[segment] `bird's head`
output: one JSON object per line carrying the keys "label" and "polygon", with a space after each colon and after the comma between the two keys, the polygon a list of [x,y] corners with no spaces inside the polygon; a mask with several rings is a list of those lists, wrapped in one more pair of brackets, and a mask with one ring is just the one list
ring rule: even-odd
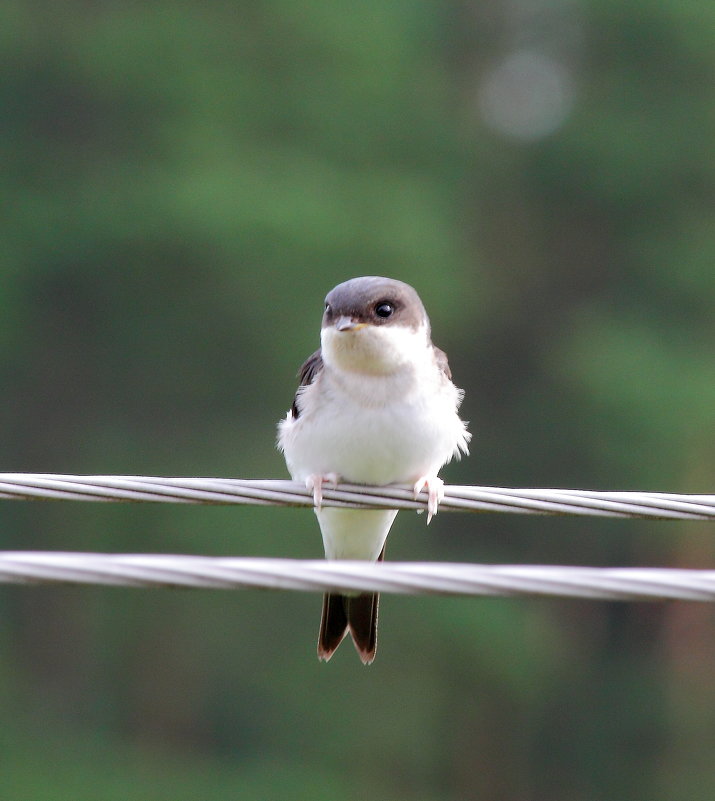
{"label": "bird's head", "polygon": [[352,279],[336,286],[326,297],[321,334],[322,354],[325,363],[348,371],[369,374],[387,374],[395,372],[423,357],[430,342],[430,325],[425,309],[416,291],[409,285],[397,280],[382,277],[368,276]]}

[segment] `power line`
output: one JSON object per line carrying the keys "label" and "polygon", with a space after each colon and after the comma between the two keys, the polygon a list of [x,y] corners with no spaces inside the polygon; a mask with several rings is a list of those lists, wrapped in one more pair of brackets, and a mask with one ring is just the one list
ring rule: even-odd
{"label": "power line", "polygon": [[121,554],[21,552],[0,552],[0,583],[74,583],[157,588],[168,587],[218,589],[260,588],[303,591],[374,591],[402,594],[426,594],[468,596],[542,596],[611,600],[664,600],[715,601],[715,570],[659,568],[608,568],[526,565],[494,565],[447,563],[408,563],[307,560],[150,554]]}
{"label": "power line", "polygon": [[[673,599],[715,601],[715,571],[662,568],[602,568],[551,566],[432,563],[383,563],[145,554],[126,555],[81,553],[0,552],[0,583],[73,583],[144,587],[259,588],[311,591],[371,591],[423,594],[495,596],[550,596],[616,600]],[[312,494],[300,483],[282,480],[128,476],[85,476],[52,474],[0,473],[0,498],[19,500],[60,500],[218,504],[250,504],[313,507]],[[700,520],[715,520],[715,495],[632,492],[605,492],[562,489],[528,489],[446,485],[441,511],[493,512]],[[424,510],[427,498],[414,499],[411,487],[377,487],[341,484],[323,489],[323,505],[347,508],[388,508]]]}
{"label": "power line", "polygon": [[[209,504],[249,504],[312,507],[312,494],[300,483],[284,480],[260,480],[217,478],[186,478],[123,476],[89,476],[27,473],[0,473],[0,498],[19,500],[59,500],[188,503]],[[652,492],[610,492],[564,489],[528,489],[447,485],[440,511],[495,512],[530,514],[574,515],[658,519],[715,520],[715,495],[698,495]],[[336,488],[323,486],[323,505],[347,508],[388,508],[422,510],[426,508],[426,495],[414,500],[411,488],[399,486],[375,487],[340,483]]]}

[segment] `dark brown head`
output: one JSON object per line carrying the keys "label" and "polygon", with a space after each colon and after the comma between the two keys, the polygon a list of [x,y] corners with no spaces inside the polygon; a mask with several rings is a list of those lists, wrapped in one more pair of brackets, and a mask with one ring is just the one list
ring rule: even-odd
{"label": "dark brown head", "polygon": [[323,327],[333,326],[340,330],[346,330],[358,326],[371,325],[378,326],[387,325],[408,327],[414,330],[425,327],[429,330],[429,321],[423,305],[417,293],[409,284],[393,279],[374,276],[367,276],[352,279],[338,285],[326,295]]}
{"label": "dark brown head", "polygon": [[390,373],[430,357],[427,349],[431,347],[429,321],[420,298],[412,287],[400,281],[382,277],[369,276],[352,279],[337,286],[327,295],[321,335],[323,362],[350,371],[381,374]]}

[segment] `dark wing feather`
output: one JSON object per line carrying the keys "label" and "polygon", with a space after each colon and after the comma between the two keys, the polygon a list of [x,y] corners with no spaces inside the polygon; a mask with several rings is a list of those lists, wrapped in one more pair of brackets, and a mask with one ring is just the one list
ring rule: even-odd
{"label": "dark wing feather", "polygon": [[447,379],[451,380],[452,376],[446,353],[440,349],[433,345],[435,358],[438,368],[443,372]]}
{"label": "dark wing feather", "polygon": [[298,419],[300,412],[298,405],[298,400],[300,393],[300,387],[311,384],[321,372],[323,368],[323,362],[320,349],[312,354],[302,365],[298,374],[300,384],[293,401],[291,408],[291,412],[293,419]]}

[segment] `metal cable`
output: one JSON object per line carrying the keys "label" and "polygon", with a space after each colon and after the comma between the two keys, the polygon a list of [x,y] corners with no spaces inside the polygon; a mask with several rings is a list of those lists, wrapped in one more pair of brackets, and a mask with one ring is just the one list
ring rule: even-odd
{"label": "metal cable", "polygon": [[436,563],[388,563],[173,555],[19,552],[0,552],[0,583],[71,583],[142,587],[169,587],[223,589],[260,588],[305,591],[375,591],[391,593],[479,596],[544,596],[615,600],[666,600],[715,601],[715,570],[694,570],[663,568],[605,568],[526,565],[495,565]]}
{"label": "metal cable", "polygon": [[[258,480],[215,478],[181,478],[122,476],[88,476],[18,473],[0,473],[0,498],[22,500],[54,499],[61,500],[277,505],[312,507],[312,494],[300,483],[286,480]],[[715,495],[692,495],[651,492],[607,492],[561,489],[525,489],[447,485],[440,511],[497,512],[533,514],[588,515],[626,518],[715,520]],[[387,508],[423,510],[426,506],[426,494],[415,500],[411,488],[393,485],[385,487],[340,484],[335,488],[323,486],[323,505],[345,508]]]}

